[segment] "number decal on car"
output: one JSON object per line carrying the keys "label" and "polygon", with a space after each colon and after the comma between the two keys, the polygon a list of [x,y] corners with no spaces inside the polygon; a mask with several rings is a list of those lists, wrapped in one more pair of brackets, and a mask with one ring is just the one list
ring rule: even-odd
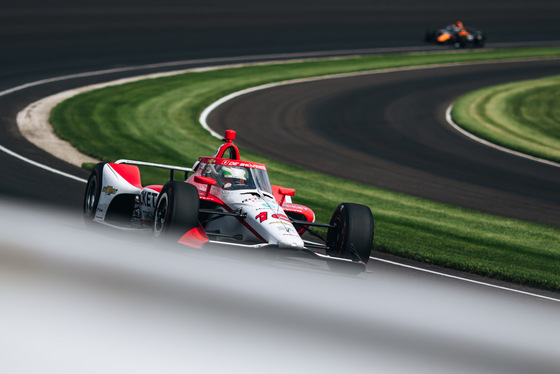
{"label": "number decal on car", "polygon": [[268,213],[265,211],[263,211],[254,218],[257,219],[258,219],[260,223],[262,223],[268,219]]}
{"label": "number decal on car", "polygon": [[[268,212],[264,211],[263,211],[256,216],[255,219],[259,220],[260,223],[262,223],[267,220],[268,220]],[[271,217],[275,219],[277,219],[282,220],[287,222],[291,222],[289,218],[285,215],[283,214],[273,214]]]}

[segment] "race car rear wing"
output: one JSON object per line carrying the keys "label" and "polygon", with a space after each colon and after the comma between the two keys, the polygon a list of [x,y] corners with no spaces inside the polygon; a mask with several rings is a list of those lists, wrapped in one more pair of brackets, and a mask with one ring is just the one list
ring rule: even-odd
{"label": "race car rear wing", "polygon": [[147,162],[131,160],[121,159],[114,162],[117,164],[127,164],[141,166],[146,166],[150,167],[161,168],[170,170],[170,180],[174,182],[175,171],[181,171],[185,172],[185,181],[187,178],[189,172],[193,172],[193,169],[191,168],[176,166]]}

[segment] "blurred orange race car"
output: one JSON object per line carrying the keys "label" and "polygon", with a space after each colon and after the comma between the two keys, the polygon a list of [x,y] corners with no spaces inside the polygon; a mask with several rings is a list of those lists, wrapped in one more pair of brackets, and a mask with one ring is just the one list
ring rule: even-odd
{"label": "blurred orange race car", "polygon": [[440,45],[451,45],[457,48],[465,48],[469,45],[475,47],[483,47],[486,41],[486,35],[481,30],[471,27],[465,27],[461,21],[433,30],[427,29],[425,39],[426,43],[434,43]]}

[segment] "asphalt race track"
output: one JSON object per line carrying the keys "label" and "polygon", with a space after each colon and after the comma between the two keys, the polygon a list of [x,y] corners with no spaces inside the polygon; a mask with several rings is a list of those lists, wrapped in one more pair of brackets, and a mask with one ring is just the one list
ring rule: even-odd
{"label": "asphalt race track", "polygon": [[523,159],[474,142],[450,127],[445,118],[445,109],[460,95],[478,88],[511,81],[543,77],[560,73],[560,60],[459,66],[357,76],[286,85],[243,95],[221,105],[206,120],[211,128],[221,134],[230,127],[238,131],[238,144],[258,153],[264,153],[292,164],[390,190],[499,215],[560,227],[560,168]]}
{"label": "asphalt race track", "polygon": [[[286,366],[302,361],[311,369],[322,352],[334,357],[321,365],[325,372],[379,367],[390,370],[403,356],[411,358],[410,369],[417,372],[460,372],[557,373],[558,301],[527,294],[471,282],[372,260],[357,289],[367,289],[364,277],[373,287],[354,298],[364,310],[344,310],[344,300],[334,299],[304,313],[305,319],[288,320],[279,301],[269,300],[257,309],[238,307],[234,300],[214,299],[217,285],[208,286],[203,297],[192,290],[192,280],[182,278],[180,267],[172,269],[173,285],[164,267],[181,263],[175,258],[160,259],[162,267],[141,272],[126,260],[133,252],[107,251],[97,264],[69,266],[76,250],[93,246],[74,245],[86,235],[76,222],[63,224],[76,232],[57,249],[42,231],[15,231],[25,219],[12,204],[3,213],[1,248],[14,237],[34,239],[30,252],[41,251],[41,240],[54,256],[42,262],[19,252],[0,251],[0,292],[6,317],[0,323],[9,338],[0,344],[0,359],[16,372],[74,372],[93,356],[88,349],[112,350],[112,363],[121,363],[121,371],[130,371],[130,360],[155,365],[142,367],[146,372],[162,370],[161,363],[185,365],[180,338],[167,352],[158,345],[162,360],[149,361],[153,347],[144,342],[165,340],[157,328],[189,334],[189,326],[179,313],[187,310],[192,297],[208,307],[196,316],[218,331],[229,326],[235,338],[259,311],[263,313],[257,321],[273,320],[278,329],[250,334],[262,346],[267,336],[289,336],[289,331],[300,330],[296,341],[275,340],[262,365],[284,358]],[[314,52],[337,55],[356,50],[373,51],[440,49],[423,45],[424,30],[461,19],[465,24],[479,27],[488,33],[488,47],[537,42],[558,44],[560,4],[556,1],[492,1],[473,0],[465,4],[431,1],[398,0],[381,4],[359,0],[287,1],[269,4],[254,0],[231,2],[223,0],[193,1],[101,0],[92,5],[82,0],[7,0],[0,7],[0,200],[29,201],[62,211],[67,218],[80,218],[84,184],[42,169],[11,155],[8,151],[84,179],[89,174],[34,147],[17,132],[15,116],[30,103],[48,95],[87,84],[158,71],[236,62],[243,56],[285,55]],[[221,119],[257,101],[268,110],[268,129],[283,142],[268,148],[273,155],[319,171],[341,162],[333,153],[367,162],[368,171],[356,170],[341,176],[382,187],[493,213],[559,226],[559,170],[503,154],[469,141],[446,125],[442,113],[455,97],[477,87],[517,79],[560,73],[558,61],[432,69],[282,87],[235,100],[215,112],[216,128],[232,126]],[[237,365],[242,355],[236,339],[201,338],[188,349],[218,345]],[[242,131],[263,123],[263,113],[251,110],[239,133],[239,142],[250,149],[258,145]],[[68,361],[47,338],[57,334],[59,347],[72,346],[76,362]],[[37,304],[36,294],[51,283],[64,282],[68,295],[55,286],[45,293],[46,304]],[[340,358],[329,344],[342,336],[349,344]],[[167,324],[162,326],[150,319],[150,335],[141,327],[151,312]],[[301,312],[308,296],[303,290],[291,313]],[[53,78],[109,69],[120,70],[59,80]],[[97,338],[98,346],[74,335],[76,330]],[[225,322],[231,310],[241,324],[232,326]],[[48,231],[65,239],[67,232],[48,225]],[[109,319],[88,325],[96,311]],[[305,144],[286,138],[289,131],[306,140]],[[17,288],[8,286],[30,274],[35,274]],[[328,162],[317,162],[328,143]],[[252,284],[252,279],[245,279],[230,289]],[[294,107],[285,98],[290,94],[299,99]],[[111,307],[116,300],[126,303],[123,310]],[[299,155],[304,147],[314,147],[312,154]],[[127,268],[132,274],[121,279],[118,272]],[[63,309],[49,302],[50,291]],[[101,372],[105,356],[93,364]],[[322,313],[335,308],[317,321],[317,308]],[[185,61],[174,65],[154,66],[172,61]],[[282,283],[263,283],[281,289]],[[539,293],[558,300],[558,294]],[[190,266],[196,275],[197,259]],[[155,256],[149,248],[142,256]],[[261,294],[278,294],[266,288]],[[354,326],[345,317],[357,318]],[[95,298],[87,299],[93,287]],[[241,291],[243,300],[253,300]],[[87,243],[98,240],[87,235]],[[115,342],[108,338],[117,331]],[[293,280],[292,291],[300,286]]]}

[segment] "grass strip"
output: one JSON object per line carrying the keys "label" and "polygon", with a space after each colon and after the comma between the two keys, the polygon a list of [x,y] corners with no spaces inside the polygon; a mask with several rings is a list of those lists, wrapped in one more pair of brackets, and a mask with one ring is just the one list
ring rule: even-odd
{"label": "grass strip", "polygon": [[[201,128],[198,119],[202,110],[219,98],[236,91],[253,86],[290,79],[341,73],[420,65],[519,58],[560,57],[560,47],[510,50],[480,50],[442,53],[403,54],[309,61],[241,67],[183,74],[178,76],[152,79],[91,91],[62,102],[51,113],[51,122],[60,137],[69,141],[82,152],[107,161],[125,158],[189,166],[201,155],[212,155],[220,142]],[[319,221],[328,221],[335,207],[343,200],[370,205],[376,221],[374,250],[520,284],[552,290],[560,290],[560,229],[493,216],[412,197],[311,172],[241,150],[244,159],[266,163],[273,183],[297,189],[295,201],[314,208]],[[142,169],[143,183],[164,183],[168,174]]]}
{"label": "grass strip", "polygon": [[517,151],[545,159],[560,162],[560,75],[540,79],[509,83],[490,87],[471,92],[461,97],[455,102],[451,114],[454,121],[469,132],[494,143]]}

